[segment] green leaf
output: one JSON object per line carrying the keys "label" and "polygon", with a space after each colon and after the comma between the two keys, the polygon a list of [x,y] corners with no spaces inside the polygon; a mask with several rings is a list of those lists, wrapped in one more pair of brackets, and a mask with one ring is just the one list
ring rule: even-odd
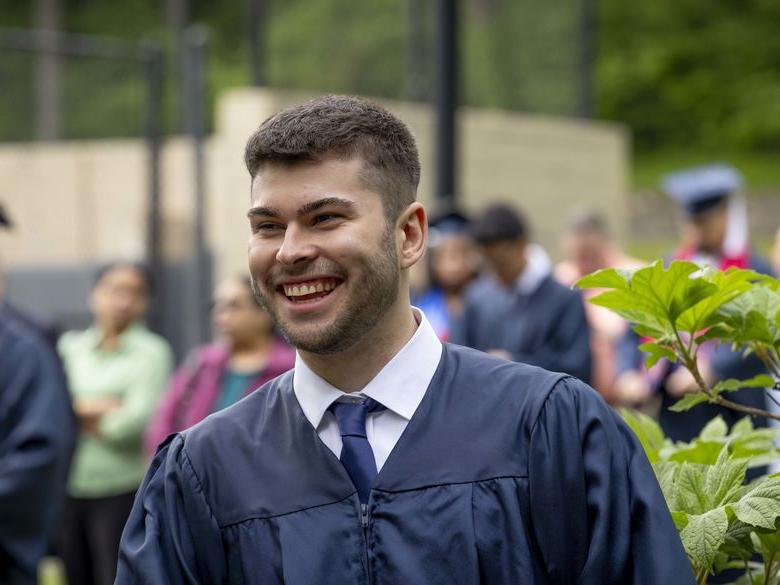
{"label": "green leaf", "polygon": [[773,557],[777,557],[780,552],[780,530],[775,530],[771,532],[764,532],[758,531],[754,532],[754,538],[759,542],[757,547],[761,552],[762,556],[766,558]]}
{"label": "green leaf", "polygon": [[729,454],[729,450],[724,446],[715,464],[707,469],[704,486],[705,491],[709,496],[713,505],[719,506],[733,502],[737,497],[744,481],[748,464],[747,460],[732,460]]}
{"label": "green leaf", "polygon": [[677,511],[672,511],[671,514],[673,521],[678,532],[687,527],[689,515],[683,512]]}
{"label": "green leaf", "polygon": [[[763,465],[778,457],[774,447],[774,443],[780,432],[780,428],[775,427],[754,429],[746,432],[736,433],[736,424],[729,438],[729,446],[733,457],[738,458],[750,458],[750,466]],[[747,416],[744,420],[749,420]]]}
{"label": "green leaf", "polygon": [[715,292],[680,315],[676,324],[682,331],[695,332],[712,324],[716,319],[716,312],[725,304],[745,292],[751,289],[753,283],[760,275],[751,270],[728,269],[727,273],[715,270],[706,272],[701,275],[717,288]]}
{"label": "green leaf", "polygon": [[663,329],[655,328],[646,325],[636,324],[632,325],[632,330],[641,338],[647,338],[656,340],[660,340],[659,341],[669,335],[670,331],[664,331]]}
{"label": "green leaf", "polygon": [[680,467],[674,486],[674,499],[677,504],[677,510],[693,515],[702,514],[711,508],[711,501],[706,492],[704,486],[707,466],[698,464],[683,463]]}
{"label": "green leaf", "polygon": [[664,461],[660,461],[652,465],[655,473],[665,499],[670,510],[677,510],[678,506],[676,500],[675,486],[678,472],[679,474],[680,464],[676,462]]}
{"label": "green leaf", "polygon": [[761,374],[745,380],[741,380],[730,378],[719,382],[712,387],[712,391],[714,394],[718,394],[729,391],[735,391],[744,388],[768,388],[773,386],[774,382],[773,378],[765,374]]}
{"label": "green leaf", "polygon": [[730,340],[739,344],[756,341],[772,345],[780,342],[780,327],[777,320],[780,315],[780,292],[774,290],[768,286],[755,285],[749,290],[723,306],[719,311],[719,316],[725,325],[730,328]]}
{"label": "green leaf", "polygon": [[753,432],[755,428],[753,424],[750,416],[745,416],[733,425],[729,435],[730,438],[737,438],[742,437],[748,435]]}
{"label": "green leaf", "polygon": [[681,313],[718,291],[717,286],[701,277],[690,277],[694,273],[700,271],[700,267],[693,263],[676,261],[671,263],[668,269],[664,268],[663,264],[660,260],[651,265],[637,270],[629,278],[623,273],[605,271],[585,278],[581,283],[610,289],[590,300],[593,303],[608,308],[630,321],[663,334],[657,338],[674,334],[674,323]]}
{"label": "green leaf", "polygon": [[727,342],[731,340],[733,329],[721,323],[712,326],[703,333],[695,338],[695,343],[700,344],[713,340],[717,340],[723,342]]}
{"label": "green leaf", "polygon": [[654,419],[640,412],[627,409],[621,409],[621,414],[625,421],[637,437],[641,444],[650,463],[654,463],[660,460],[659,453],[660,449],[664,446],[665,438],[660,426]]}
{"label": "green leaf", "polygon": [[732,557],[735,557],[743,561],[747,561],[753,557],[754,551],[754,546],[751,537],[754,528],[734,518],[729,525],[726,535],[724,544],[721,546],[720,551],[726,553]]}
{"label": "green leaf", "polygon": [[708,396],[702,392],[696,392],[698,393],[687,394],[668,409],[674,412],[684,412],[697,405],[708,401]]}
{"label": "green leaf", "polygon": [[768,529],[774,529],[776,520],[780,514],[780,478],[771,478],[759,483],[755,488],[749,491],[737,502],[732,505],[733,511],[741,521],[751,525]]}
{"label": "green leaf", "polygon": [[700,566],[710,569],[720,547],[724,544],[728,523],[727,513],[725,507],[719,507],[698,515],[689,515],[687,524],[680,533],[681,540],[688,555],[692,562]]}
{"label": "green leaf", "polygon": [[714,465],[718,458],[723,447],[723,443],[719,441],[705,441],[700,439],[696,439],[689,444],[683,444],[677,447],[674,453],[668,455],[668,460],[672,461],[694,463],[705,465]]}
{"label": "green leaf", "polygon": [[650,368],[656,364],[659,360],[663,358],[667,359],[673,363],[677,361],[677,357],[674,351],[668,347],[661,345],[656,342],[649,342],[640,344],[638,348],[642,351],[649,354],[645,361],[646,368]]}
{"label": "green leaf", "polygon": [[616,289],[627,289],[634,271],[614,268],[608,268],[585,276],[577,281],[574,286],[581,289],[603,288]]}
{"label": "green leaf", "polygon": [[728,426],[720,415],[718,415],[709,421],[702,430],[699,435],[700,440],[705,440],[722,439],[726,437],[728,432]]}

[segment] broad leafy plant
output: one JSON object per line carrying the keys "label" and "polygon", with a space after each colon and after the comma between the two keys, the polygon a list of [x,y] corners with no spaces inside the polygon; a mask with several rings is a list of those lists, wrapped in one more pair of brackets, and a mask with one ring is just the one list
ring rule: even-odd
{"label": "broad leafy plant", "polygon": [[[780,414],[736,403],[727,398],[728,393],[742,388],[753,388],[778,404],[775,395],[780,388],[780,281],[749,270],[733,269],[724,272],[677,260],[666,267],[660,262],[635,270],[606,269],[584,277],[576,286],[603,290],[590,300],[626,318],[643,341],[638,347],[646,354],[645,365],[650,368],[663,358],[687,368],[696,382],[697,391],[686,395],[671,408],[677,411],[685,411],[707,401],[748,414],[730,430],[720,417],[713,419],[691,443],[671,442],[652,418],[626,410],[622,415],[638,436],[653,466],[699,584],[705,584],[709,575],[733,568],[743,572],[736,585],[780,585],[780,474],[764,476],[746,484],[747,468],[763,466],[778,458],[778,451],[773,445],[778,431],[754,427],[750,417],[762,417],[780,420]],[[726,379],[709,386],[702,375],[696,358],[704,343],[726,343],[747,354],[755,354],[766,367],[766,373],[746,380]]]}
{"label": "broad leafy plant", "polygon": [[778,432],[772,429],[754,428],[749,417],[743,418],[729,430],[721,417],[714,418],[691,443],[674,443],[664,435],[656,421],[641,413],[623,411],[624,418],[639,438],[652,464],[699,584],[706,584],[708,576],[729,569],[737,569],[745,574],[735,583],[742,585],[780,585],[780,474],[761,477],[745,485],[747,468],[765,464],[779,454],[772,444]]}
{"label": "broad leafy plant", "polygon": [[[703,402],[715,403],[752,415],[780,420],[780,414],[739,404],[725,398],[728,392],[748,387],[767,390],[768,397],[774,402],[778,402],[769,389],[780,389],[780,281],[753,271],[733,268],[725,272],[683,261],[674,261],[666,269],[660,260],[651,265],[635,270],[605,269],[584,277],[576,285],[581,288],[606,289],[589,302],[606,307],[632,323],[633,329],[646,341],[638,347],[646,353],[646,366],[651,367],[663,358],[679,363],[690,371],[697,383],[698,391],[687,395],[673,406],[674,410],[683,411]],[[712,341],[731,344],[747,353],[754,353],[766,366],[767,373],[745,380],[728,379],[711,386],[705,382],[698,367],[697,356],[702,344]]]}

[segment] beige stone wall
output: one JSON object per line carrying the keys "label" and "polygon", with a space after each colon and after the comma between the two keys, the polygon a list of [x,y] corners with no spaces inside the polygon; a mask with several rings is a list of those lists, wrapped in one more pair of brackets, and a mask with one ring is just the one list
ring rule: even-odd
{"label": "beige stone wall", "polygon": [[[67,142],[50,145],[0,145],[0,197],[19,225],[11,237],[0,232],[0,253],[8,266],[53,265],[100,261],[118,257],[140,256],[143,250],[146,209],[146,163],[144,145],[139,140]],[[475,212],[493,200],[516,202],[529,215],[539,240],[555,255],[560,227],[572,205],[591,204],[607,212],[619,238],[626,223],[628,138],[620,126],[493,111],[464,109],[460,119],[461,148],[459,153],[461,196],[465,208]],[[305,99],[306,95],[245,89],[227,92],[218,100],[215,131],[206,144],[208,232],[217,263],[216,276],[245,270],[249,181],[243,165],[243,147],[248,136],[260,122],[282,106]],[[174,258],[189,251],[193,196],[192,151],[186,138],[168,139],[163,151],[162,175],[166,252]],[[427,204],[432,203],[434,148],[433,114],[429,107],[399,103],[385,103],[409,124],[417,139],[423,166],[420,199]]]}

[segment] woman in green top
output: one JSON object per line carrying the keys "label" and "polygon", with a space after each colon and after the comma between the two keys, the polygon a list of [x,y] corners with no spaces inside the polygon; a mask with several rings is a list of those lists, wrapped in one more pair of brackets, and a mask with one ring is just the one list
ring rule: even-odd
{"label": "woman in green top", "polygon": [[90,296],[90,307],[94,317],[94,324],[86,331],[65,333],[58,345],[64,364],[80,430],[71,470],[59,546],[70,585],[110,585],[114,581],[119,540],[137,488],[143,478],[147,466],[142,439],[149,419],[165,388],[172,366],[172,356],[168,343],[148,330],[140,322],[148,307],[152,282],[145,266],[132,263],[115,263],[100,269]]}

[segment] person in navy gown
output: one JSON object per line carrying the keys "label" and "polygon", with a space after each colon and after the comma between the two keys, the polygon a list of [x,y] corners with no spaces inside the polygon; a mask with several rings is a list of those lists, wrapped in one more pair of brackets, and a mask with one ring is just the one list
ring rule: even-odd
{"label": "person in navy gown", "polygon": [[327,96],[288,108],[267,119],[250,138],[244,155],[251,179],[249,262],[256,296],[297,351],[296,367],[237,403],[161,443],[144,481],[122,538],[117,584],[237,583],[270,585],[425,584],[693,584],[693,575],[655,477],[636,437],[594,390],[572,376],[495,358],[468,348],[440,342],[425,315],[409,303],[409,270],[424,254],[427,226],[425,207],[415,200],[420,168],[414,139],[404,123],[382,108],[354,96]]}
{"label": "person in navy gown", "polygon": [[509,205],[495,204],[484,211],[473,228],[474,237],[480,245],[491,274],[474,283],[467,292],[461,317],[453,327],[452,342],[484,351],[511,360],[570,374],[590,384],[592,365],[590,332],[581,295],[558,282],[553,276],[550,259],[539,245],[531,242],[528,223],[522,214]]}

